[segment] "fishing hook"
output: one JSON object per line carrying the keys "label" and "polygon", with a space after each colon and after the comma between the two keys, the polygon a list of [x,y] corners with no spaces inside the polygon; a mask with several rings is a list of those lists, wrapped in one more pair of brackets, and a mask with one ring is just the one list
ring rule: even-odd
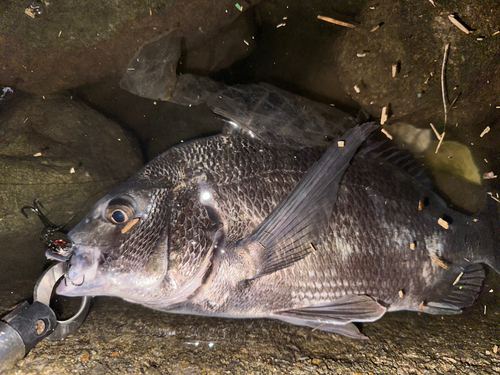
{"label": "fishing hook", "polygon": [[73,282],[70,277],[69,275],[69,271],[71,267],[70,265],[70,261],[72,254],[68,260],[68,262],[64,263],[64,278],[65,286],[67,286],[67,281],[69,280],[70,283],[74,286],[80,286],[84,283],[85,279],[85,274],[83,275],[83,279],[81,283],[78,284]]}

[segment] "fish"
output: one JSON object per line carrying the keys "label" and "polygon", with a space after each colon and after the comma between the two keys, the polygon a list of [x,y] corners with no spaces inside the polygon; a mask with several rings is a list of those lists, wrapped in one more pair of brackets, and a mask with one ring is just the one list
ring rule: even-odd
{"label": "fish", "polygon": [[383,142],[369,140],[379,125],[366,123],[351,128],[328,148],[310,147],[299,148],[266,142],[243,134],[221,134],[182,143],[171,148],[150,162],[135,175],[97,202],[88,215],[67,234],[72,247],[65,263],[67,271],[56,292],[65,296],[113,296],[163,312],[229,318],[268,318],[359,339],[367,338],[355,324],[377,321],[387,312],[405,310],[437,314],[458,314],[477,300],[484,279],[486,265],[500,273],[498,218],[488,209],[472,217],[453,210],[433,190],[420,165],[407,153]]}

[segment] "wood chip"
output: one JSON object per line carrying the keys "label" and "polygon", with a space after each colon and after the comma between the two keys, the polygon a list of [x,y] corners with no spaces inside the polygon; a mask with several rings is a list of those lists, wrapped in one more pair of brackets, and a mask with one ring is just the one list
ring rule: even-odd
{"label": "wood chip", "polygon": [[62,29],[60,32],[59,30],[58,36],[59,38],[62,34]]}
{"label": "wood chip", "polygon": [[431,259],[435,261],[438,265],[439,266],[446,270],[447,270],[450,268],[445,264],[438,258],[429,253],[430,254],[428,254]]}
{"label": "wood chip", "polygon": [[483,179],[493,179],[497,178],[497,174],[496,176],[493,171],[489,171],[491,172],[487,172],[483,174]]}
{"label": "wood chip", "polygon": [[361,92],[360,88],[356,85],[352,88],[354,88],[355,92],[359,94]]}
{"label": "wood chip", "polygon": [[382,126],[388,119],[388,107],[386,106],[382,108],[381,118],[380,123]]}
{"label": "wood chip", "polygon": [[498,353],[498,345],[494,345],[493,348],[493,353],[496,354]]}
{"label": "wood chip", "polygon": [[482,132],[480,135],[481,138],[488,133],[491,129],[488,125]]}
{"label": "wood chip", "polygon": [[339,148],[341,148],[345,147],[345,141],[338,141],[337,143]]}
{"label": "wood chip", "polygon": [[398,64],[393,64],[391,68],[391,72],[392,78],[395,78],[398,72]]}
{"label": "wood chip", "polygon": [[337,25],[349,28],[355,28],[356,26],[352,24],[334,19],[329,17],[319,15],[318,14],[317,19],[327,22]]}
{"label": "wood chip", "polygon": [[425,308],[425,304],[424,301],[422,301],[419,306],[419,309],[422,310]]}
{"label": "wood chip", "polygon": [[380,23],[371,29],[370,32],[374,32],[378,30],[384,23],[385,22],[382,22]]}
{"label": "wood chip", "polygon": [[39,152],[33,155],[35,157],[39,157],[43,155],[41,154],[43,153]]}
{"label": "wood chip", "polygon": [[140,219],[139,218],[135,218],[128,223],[127,224],[121,231],[122,234],[124,234],[129,231],[132,227],[138,223]]}
{"label": "wood chip", "polygon": [[484,306],[484,314],[485,316],[487,311],[487,307],[485,304]]}
{"label": "wood chip", "polygon": [[276,28],[278,28],[286,26],[286,23],[281,23],[277,25]]}
{"label": "wood chip", "polygon": [[465,25],[460,21],[458,20],[454,14],[450,14],[448,17],[451,23],[453,24],[463,32],[466,34],[470,34],[471,32],[466,25]]}
{"label": "wood chip", "polygon": [[393,139],[393,137],[387,130],[383,129],[381,129],[381,131],[384,135],[391,140]]}
{"label": "wood chip", "polygon": [[425,205],[424,201],[420,200],[419,199],[418,209],[419,211],[423,211],[425,207]]}
{"label": "wood chip", "polygon": [[445,220],[441,218],[438,219],[438,224],[445,229],[449,229],[449,223]]}
{"label": "wood chip", "polygon": [[35,18],[35,14],[32,9],[28,8],[25,9],[25,14],[26,14],[31,17],[34,18]]}
{"label": "wood chip", "polygon": [[494,36],[500,33],[500,30],[499,30],[495,32],[491,35]]}
{"label": "wood chip", "polygon": [[398,292],[399,298],[403,298],[404,294],[402,290],[401,290]]}
{"label": "wood chip", "polygon": [[316,249],[312,243],[310,243],[310,246],[315,253],[316,251]]}
{"label": "wood chip", "polygon": [[411,243],[410,246],[410,248],[411,250],[415,250],[415,243]]}
{"label": "wood chip", "polygon": [[460,280],[464,273],[465,272],[461,272],[455,280],[452,285],[456,285]]}

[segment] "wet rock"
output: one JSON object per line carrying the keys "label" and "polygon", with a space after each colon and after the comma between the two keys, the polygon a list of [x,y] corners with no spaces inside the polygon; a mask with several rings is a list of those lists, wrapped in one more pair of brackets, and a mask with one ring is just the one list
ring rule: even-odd
{"label": "wet rock", "polygon": [[[139,47],[147,41],[155,38],[167,30],[177,28],[184,38],[186,51],[198,48],[241,15],[234,1],[209,1],[197,0],[186,2],[167,0],[137,0],[126,2],[93,1],[86,0],[75,2],[36,2],[32,4],[37,9],[25,12],[26,7],[14,2],[3,4],[0,14],[0,39],[2,46],[0,53],[0,82],[31,93],[46,94],[81,85],[96,82],[110,76],[117,77],[123,75],[131,58]],[[249,0],[240,2],[245,11],[259,0]]]}
{"label": "wet rock", "polygon": [[440,144],[435,140],[435,135],[430,128],[420,128],[401,122],[397,122],[383,127],[393,139],[397,147],[410,150],[426,169],[429,176],[433,178],[436,186],[447,200],[458,208],[470,213],[478,212],[485,205],[485,187],[481,185],[483,181],[477,161],[471,153],[471,148],[456,141],[444,141]]}
{"label": "wet rock", "polygon": [[80,98],[88,102],[96,109],[106,113],[118,120],[138,137],[149,161],[160,153],[181,142],[200,137],[221,133],[223,122],[215,116],[209,107],[205,105],[186,107],[163,101],[154,101],[136,96],[118,87],[118,81],[107,80],[98,84],[82,87],[74,91]]}
{"label": "wet rock", "polygon": [[[473,1],[465,3],[457,0],[433,5],[429,1],[415,2],[392,0],[374,4],[367,4],[358,18],[360,24],[354,29],[349,29],[341,38],[337,46],[339,53],[337,64],[340,80],[344,89],[364,108],[373,116],[380,118],[383,106],[390,106],[391,120],[404,120],[421,127],[428,127],[430,122],[434,123],[441,133],[444,126],[444,113],[441,83],[442,64],[446,45],[450,44],[449,53],[445,70],[445,80],[447,84],[447,108],[460,96],[449,111],[448,125],[459,123],[459,127],[448,127],[447,137],[456,137],[464,143],[474,142],[474,139],[465,139],[467,133],[479,135],[485,125],[499,119],[495,108],[500,94],[500,77],[495,73],[500,67],[500,63],[497,57],[500,50],[500,40],[495,33],[500,22],[500,14],[490,11],[498,5],[495,1]],[[457,14],[472,32],[466,34],[449,21],[449,14]]]}
{"label": "wet rock", "polygon": [[44,263],[44,247],[37,239],[43,226],[33,213],[27,219],[22,216],[20,210],[23,206],[30,205],[36,197],[44,204],[46,215],[57,225],[63,224],[75,214],[75,221],[81,219],[92,204],[113,187],[135,173],[142,165],[142,158],[134,138],[115,123],[81,103],[74,101],[67,94],[42,97],[21,97],[7,109],[3,102],[0,123],[0,176],[2,187],[0,191],[0,236],[2,244],[1,255],[6,264],[12,264],[9,268],[4,267],[0,276],[0,284],[12,277],[38,277]]}
{"label": "wet rock", "polygon": [[[490,140],[498,135],[498,125],[500,121],[500,112],[497,107],[500,94],[500,61],[498,57],[500,50],[500,34],[496,34],[500,20],[500,13],[490,11],[497,8],[497,2],[492,0],[463,2],[456,0],[443,3],[435,2],[435,7],[429,1],[411,2],[393,0],[378,3],[367,3],[357,18],[359,25],[354,29],[347,30],[339,40],[334,49],[339,53],[336,65],[342,88],[374,117],[380,118],[383,107],[388,106],[390,113],[389,122],[403,121],[428,130],[430,122],[435,125],[440,134],[446,129],[446,141],[457,141],[471,148],[481,175],[489,170],[500,170],[497,143]],[[444,78],[447,88],[447,126],[445,127],[441,79],[445,47],[450,44]],[[466,34],[451,22],[448,17],[453,14],[472,32]],[[498,191],[500,184],[499,180],[490,180],[487,185],[489,190]],[[480,136],[487,125],[496,132]]]}
{"label": "wet rock", "polygon": [[311,0],[306,3],[290,1],[282,2],[261,2],[255,8],[257,31],[255,38],[256,48],[250,56],[222,72],[216,78],[230,84],[254,82],[266,82],[300,95],[328,104],[334,103],[344,110],[351,110],[354,115],[360,107],[340,87],[338,76],[335,70],[335,60],[339,52],[334,46],[335,41],[344,31],[343,27],[333,25],[317,19],[318,14],[352,22],[355,14],[359,12],[365,2],[364,0],[355,0],[347,2],[327,2],[319,0]]}
{"label": "wet rock", "polygon": [[120,87],[140,97],[146,97],[153,100],[169,99],[168,98],[175,85],[175,77],[177,62],[181,52],[181,39],[177,30],[171,30],[150,41],[146,42],[134,55],[130,61],[124,76],[120,82]]}
{"label": "wet rock", "polygon": [[183,58],[180,63],[180,68],[181,72],[189,72],[205,76],[219,71],[230,66],[237,61],[245,57],[251,53],[256,45],[255,38],[254,13],[251,10],[243,13],[233,23],[219,31],[218,34],[202,43],[198,46],[190,48],[190,50],[186,51]]}

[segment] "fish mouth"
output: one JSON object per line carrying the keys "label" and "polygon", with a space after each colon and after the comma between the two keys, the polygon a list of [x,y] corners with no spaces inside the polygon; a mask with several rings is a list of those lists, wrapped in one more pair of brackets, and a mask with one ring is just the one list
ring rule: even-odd
{"label": "fish mouth", "polygon": [[96,278],[99,260],[101,253],[98,249],[82,246],[80,247],[76,247],[64,265],[64,278],[56,289],[56,294],[67,296],[82,296],[91,294],[91,286]]}

